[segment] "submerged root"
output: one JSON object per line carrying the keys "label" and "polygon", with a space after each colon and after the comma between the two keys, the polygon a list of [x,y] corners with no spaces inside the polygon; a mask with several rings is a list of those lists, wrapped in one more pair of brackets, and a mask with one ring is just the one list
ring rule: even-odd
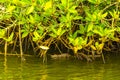
{"label": "submerged root", "polygon": [[[103,54],[89,55],[83,53],[79,53],[79,54],[75,55],[75,57],[77,57],[78,59],[81,59],[81,60],[86,59],[87,60],[87,62],[91,62],[96,59],[95,58],[100,58],[101,57],[103,59],[103,63],[105,63],[104,55]],[[93,58],[94,57],[94,58]]]}
{"label": "submerged root", "polygon": [[65,58],[69,58],[71,55],[67,53],[63,53],[61,54],[57,54],[51,55],[51,58],[54,59],[60,59]]}
{"label": "submerged root", "polygon": [[87,55],[83,53],[80,53],[79,55],[87,60],[87,62],[92,62],[92,59]]}

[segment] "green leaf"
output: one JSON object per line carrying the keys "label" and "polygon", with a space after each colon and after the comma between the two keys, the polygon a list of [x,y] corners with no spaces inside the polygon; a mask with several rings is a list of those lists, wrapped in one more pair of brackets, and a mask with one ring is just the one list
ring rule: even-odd
{"label": "green leaf", "polygon": [[79,41],[79,37],[78,37],[74,40],[73,44],[74,46],[78,46]]}
{"label": "green leaf", "polygon": [[62,36],[66,31],[67,30],[62,30],[61,33]]}
{"label": "green leaf", "polygon": [[28,31],[24,31],[22,35],[22,38],[24,38],[30,33]]}
{"label": "green leaf", "polygon": [[81,44],[79,47],[78,45],[78,50],[81,50],[82,48]]}
{"label": "green leaf", "polygon": [[44,9],[45,11],[51,8],[52,8],[52,0],[48,0],[50,1],[46,2],[45,6],[44,4]]}
{"label": "green leaf", "polygon": [[98,35],[103,36],[103,32],[102,34],[99,30],[96,29],[92,31],[96,34],[100,34]]}
{"label": "green leaf", "polygon": [[12,0],[12,3],[17,4],[19,3],[19,0]]}
{"label": "green leaf", "polygon": [[42,37],[37,33],[39,32],[35,31],[33,32],[34,38],[33,36],[33,41],[36,41],[40,39]]}
{"label": "green leaf", "polygon": [[91,3],[94,4],[100,4],[101,2],[101,0],[87,0]]}
{"label": "green leaf", "polygon": [[86,11],[87,17],[86,15],[85,20],[90,21],[92,21],[92,14],[89,13],[91,12]]}
{"label": "green leaf", "polygon": [[8,38],[4,38],[4,40],[8,41],[6,42],[11,42],[13,38],[14,34],[13,31]]}
{"label": "green leaf", "polygon": [[117,31],[120,33],[120,27],[117,27],[116,30]]}
{"label": "green leaf", "polygon": [[76,14],[77,12],[77,10],[75,8],[78,6],[73,6],[67,10],[71,13],[72,13]]}
{"label": "green leaf", "polygon": [[94,4],[96,3],[96,0],[87,0],[90,2]]}
{"label": "green leaf", "polygon": [[79,26],[80,30],[77,30],[78,33],[83,34],[85,33],[85,27],[82,25]]}
{"label": "green leaf", "polygon": [[73,43],[74,39],[70,37],[68,37],[69,41],[69,43]]}
{"label": "green leaf", "polygon": [[60,19],[61,24],[63,22],[67,22],[67,20],[66,16],[62,15]]}
{"label": "green leaf", "polygon": [[113,12],[111,11],[109,11],[110,14],[113,18],[118,19],[119,19],[119,12],[114,10]]}
{"label": "green leaf", "polygon": [[80,16],[76,16],[72,19],[76,20],[78,19],[82,19],[84,18]]}
{"label": "green leaf", "polygon": [[0,0],[0,3],[5,3],[7,1],[5,0]]}
{"label": "green leaf", "polygon": [[85,41],[82,37],[79,37],[79,45],[84,45]]}
{"label": "green leaf", "polygon": [[108,13],[107,12],[103,14],[102,15],[102,19],[106,17]]}
{"label": "green leaf", "polygon": [[15,6],[8,6],[6,12],[8,12],[12,13],[12,11],[17,7]]}
{"label": "green leaf", "polygon": [[57,31],[53,26],[51,29],[51,30],[53,33],[57,35],[58,34]]}
{"label": "green leaf", "polygon": [[88,27],[87,32],[91,31],[93,28],[93,23],[91,23],[93,22],[89,23]]}
{"label": "green leaf", "polygon": [[93,14],[91,20],[92,21],[96,21],[97,17],[96,14]]}
{"label": "green leaf", "polygon": [[87,36],[91,36],[95,33],[92,32],[89,32],[88,31]]}
{"label": "green leaf", "polygon": [[24,7],[28,4],[30,4],[28,2],[17,0],[12,0],[12,3],[18,6],[23,7]]}
{"label": "green leaf", "polygon": [[52,36],[50,37],[56,38],[58,36],[56,34],[52,33],[48,35]]}
{"label": "green leaf", "polygon": [[3,38],[5,35],[6,30],[4,29],[0,29],[0,38]]}
{"label": "green leaf", "polygon": [[62,30],[61,27],[60,27],[57,32],[57,35],[60,35]]}
{"label": "green leaf", "polygon": [[63,6],[66,7],[67,3],[67,0],[61,0]]}
{"label": "green leaf", "polygon": [[77,31],[73,33],[75,34],[72,34],[72,38],[75,39],[77,36],[78,32]]}
{"label": "green leaf", "polygon": [[33,33],[36,38],[40,37],[40,36],[37,31],[34,31]]}
{"label": "green leaf", "polygon": [[30,23],[33,24],[35,23],[35,19],[32,15],[28,16],[30,17],[29,20]]}
{"label": "green leaf", "polygon": [[30,6],[30,8],[29,6],[26,12],[27,16],[28,15],[34,11],[34,6]]}
{"label": "green leaf", "polygon": [[97,42],[95,42],[95,47],[98,48],[99,47],[99,43]]}
{"label": "green leaf", "polygon": [[37,31],[42,35],[44,32],[44,28],[40,25],[39,24],[38,29]]}

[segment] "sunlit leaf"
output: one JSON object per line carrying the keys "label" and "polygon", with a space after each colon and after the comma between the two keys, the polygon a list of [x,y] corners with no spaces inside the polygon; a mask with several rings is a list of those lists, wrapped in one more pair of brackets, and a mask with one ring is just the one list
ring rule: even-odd
{"label": "sunlit leaf", "polygon": [[109,11],[110,14],[113,18],[118,19],[119,19],[119,12],[114,10],[113,11]]}
{"label": "sunlit leaf", "polygon": [[32,15],[28,16],[30,17],[29,20],[30,23],[34,24],[35,23],[35,19]]}
{"label": "sunlit leaf", "polygon": [[63,35],[66,31],[67,30],[62,30],[61,35]]}
{"label": "sunlit leaf", "polygon": [[67,20],[66,16],[62,15],[60,19],[61,22],[67,22]]}
{"label": "sunlit leaf", "polygon": [[30,6],[30,8],[29,6],[26,12],[27,15],[33,12],[34,10],[34,6]]}
{"label": "sunlit leaf", "polygon": [[73,45],[76,46],[79,44],[79,38],[78,37],[74,40]]}
{"label": "sunlit leaf", "polygon": [[78,50],[81,50],[82,48],[82,46],[80,44],[78,47]]}
{"label": "sunlit leaf", "polygon": [[91,31],[93,28],[93,23],[91,23],[93,22],[89,23],[88,27],[87,32]]}
{"label": "sunlit leaf", "polygon": [[113,38],[113,41],[120,42],[120,39],[118,38]]}
{"label": "sunlit leaf", "polygon": [[[77,10],[75,8],[78,6],[72,6],[71,9],[70,7],[68,11],[71,13],[72,13],[76,14],[77,12]],[[66,0],[64,0],[64,1],[65,1]]]}
{"label": "sunlit leaf", "polygon": [[87,0],[90,2],[94,4],[96,3],[96,0]]}
{"label": "sunlit leaf", "polygon": [[16,5],[21,7],[25,7],[27,3],[28,5],[29,3],[25,1],[16,0],[12,0],[12,3]]}
{"label": "sunlit leaf", "polygon": [[91,45],[93,41],[94,40],[90,40],[85,46],[86,47]]}
{"label": "sunlit leaf", "polygon": [[87,36],[91,36],[95,34],[93,32],[89,32],[88,31]]}
{"label": "sunlit leaf", "polygon": [[0,3],[5,3],[7,1],[5,0],[0,0]]}
{"label": "sunlit leaf", "polygon": [[95,4],[100,4],[101,0],[88,0],[90,3]]}
{"label": "sunlit leaf", "polygon": [[77,54],[78,48],[77,47],[73,47],[74,53],[75,54]]}
{"label": "sunlit leaf", "polygon": [[64,35],[62,34],[67,30],[63,29],[61,28],[63,27],[59,27],[57,33],[58,36]]}
{"label": "sunlit leaf", "polygon": [[51,30],[53,33],[57,35],[57,30],[53,27],[52,26]]}
{"label": "sunlit leaf", "polygon": [[62,28],[60,27],[57,32],[57,35],[60,35],[62,30]]}
{"label": "sunlit leaf", "polygon": [[45,6],[44,4],[44,9],[45,11],[49,9],[50,8],[52,8],[52,0],[48,0],[50,1],[46,2]]}
{"label": "sunlit leaf", "polygon": [[96,47],[93,45],[89,46],[94,50],[96,50]]}
{"label": "sunlit leaf", "polygon": [[12,1],[14,4],[18,4],[19,2],[19,0],[12,0]]}
{"label": "sunlit leaf", "polygon": [[22,35],[22,38],[24,38],[30,33],[28,31],[24,31]]}
{"label": "sunlit leaf", "polygon": [[34,38],[33,36],[33,41],[36,41],[42,37],[37,33],[39,32],[35,31],[33,32]]}
{"label": "sunlit leaf", "polygon": [[38,27],[38,32],[42,35],[44,33],[44,29],[40,24]]}
{"label": "sunlit leaf", "polygon": [[35,37],[40,37],[40,36],[37,31],[33,31],[35,32],[33,33]]}
{"label": "sunlit leaf", "polygon": [[120,31],[120,27],[117,27],[117,29],[116,29],[119,33]]}
{"label": "sunlit leaf", "polygon": [[83,34],[85,33],[85,27],[82,25],[79,26],[80,30],[77,30],[78,33]]}
{"label": "sunlit leaf", "polygon": [[5,35],[6,30],[4,29],[0,29],[0,38],[3,38]]}
{"label": "sunlit leaf", "polygon": [[86,45],[88,41],[88,37],[86,37],[84,41],[83,39],[83,44],[81,44],[85,46]]}
{"label": "sunlit leaf", "polygon": [[87,17],[86,15],[85,20],[90,21],[91,21],[93,17],[92,16],[88,11],[86,11]]}
{"label": "sunlit leaf", "polygon": [[81,16],[76,16],[72,19],[78,20],[76,19],[83,19],[83,17]]}
{"label": "sunlit leaf", "polygon": [[99,43],[98,50],[102,50],[104,45],[104,43],[101,43],[100,45]]}
{"label": "sunlit leaf", "polygon": [[95,47],[98,48],[99,44],[98,42],[95,42]]}
{"label": "sunlit leaf", "polygon": [[6,42],[11,42],[13,38],[14,34],[13,31],[8,38],[4,38],[4,40],[8,41]]}
{"label": "sunlit leaf", "polygon": [[13,32],[12,32],[8,39],[8,41],[12,41],[14,34]]}
{"label": "sunlit leaf", "polygon": [[69,41],[69,43],[73,43],[74,39],[70,37],[68,37]]}
{"label": "sunlit leaf", "polygon": [[79,38],[79,43],[78,41],[79,44],[77,45],[84,45],[86,41],[81,37],[77,37]]}
{"label": "sunlit leaf", "polygon": [[95,29],[95,30],[92,31],[96,34],[100,34],[98,35],[102,36],[104,35],[100,32],[100,30]]}
{"label": "sunlit leaf", "polygon": [[102,18],[105,18],[106,17],[108,13],[107,12],[103,14],[102,13]]}
{"label": "sunlit leaf", "polygon": [[96,14],[93,14],[91,20],[92,21],[96,21],[97,17]]}
{"label": "sunlit leaf", "polygon": [[61,0],[63,6],[65,7],[67,4],[67,0]]}
{"label": "sunlit leaf", "polygon": [[56,34],[52,33],[48,35],[52,36],[50,37],[56,38],[58,36]]}
{"label": "sunlit leaf", "polygon": [[74,53],[75,54],[77,54],[78,50],[81,50],[82,48],[81,44],[80,46],[75,46],[73,47]]}
{"label": "sunlit leaf", "polygon": [[10,13],[17,7],[15,6],[8,6],[7,10],[6,11],[6,12],[10,12]]}

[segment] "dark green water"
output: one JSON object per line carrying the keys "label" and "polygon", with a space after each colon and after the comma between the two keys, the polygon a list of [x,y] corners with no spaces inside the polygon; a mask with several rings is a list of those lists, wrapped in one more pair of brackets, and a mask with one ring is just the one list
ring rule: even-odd
{"label": "dark green water", "polygon": [[84,61],[76,60],[51,60],[53,59],[48,60],[46,64],[43,64],[41,60],[39,58],[33,57],[25,57],[26,59],[26,61],[22,61],[21,63],[21,59],[19,57],[15,56],[7,56],[6,60],[4,57],[5,56],[0,56],[0,80],[120,80],[120,56],[112,56],[112,58],[107,58],[106,60],[106,64],[103,64],[101,60],[97,60],[91,63],[88,63]]}

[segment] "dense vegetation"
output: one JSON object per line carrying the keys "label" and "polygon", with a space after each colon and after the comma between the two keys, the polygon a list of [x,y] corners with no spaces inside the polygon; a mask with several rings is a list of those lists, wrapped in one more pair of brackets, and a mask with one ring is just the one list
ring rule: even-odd
{"label": "dense vegetation", "polygon": [[28,48],[29,50],[29,47],[33,49],[33,51],[38,52],[39,51],[41,52],[37,55],[45,56],[47,51],[48,50],[43,50],[39,48],[42,46],[46,46],[50,48],[50,49],[55,48],[57,48],[60,53],[65,50],[72,50],[75,56],[82,55],[92,54],[93,55],[98,54],[102,54],[102,50],[109,51],[119,47],[120,39],[120,0],[0,0],[0,45],[3,45],[5,49],[5,55],[7,51],[7,47],[12,46],[15,51],[17,46],[18,47],[20,48],[21,55],[23,54],[23,50]]}

